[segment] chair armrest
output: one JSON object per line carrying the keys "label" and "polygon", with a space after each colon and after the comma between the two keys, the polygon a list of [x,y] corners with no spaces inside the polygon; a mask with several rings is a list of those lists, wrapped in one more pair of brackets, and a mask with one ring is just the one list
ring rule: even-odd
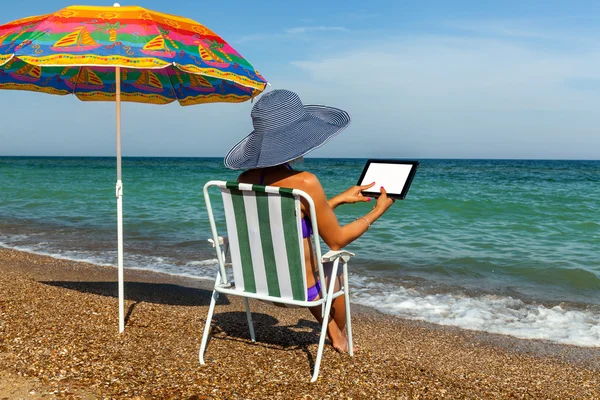
{"label": "chair armrest", "polygon": [[[223,237],[224,236],[219,236],[219,245],[229,244],[228,243],[228,238],[227,236]],[[209,238],[208,241],[212,246],[214,249],[215,245],[213,238]]]}
{"label": "chair armrest", "polygon": [[333,251],[331,250],[322,256],[322,262],[329,262],[333,261],[337,258],[341,258],[345,263],[351,258],[349,257],[355,256],[355,254],[344,250]]}

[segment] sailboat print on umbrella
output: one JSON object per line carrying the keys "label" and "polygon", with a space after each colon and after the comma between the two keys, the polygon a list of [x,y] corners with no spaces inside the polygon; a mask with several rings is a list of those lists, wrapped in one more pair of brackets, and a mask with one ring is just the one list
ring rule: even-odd
{"label": "sailboat print on umbrella", "polygon": [[56,51],[87,51],[95,49],[101,46],[101,44],[97,43],[92,37],[88,30],[84,27],[78,27],[74,32],[70,33],[59,40],[49,49]]}
{"label": "sailboat print on umbrella", "polygon": [[66,81],[67,86],[74,90],[75,88],[79,89],[98,90],[104,88],[104,83],[93,71],[86,67],[81,67],[79,74],[74,76],[70,79]]}
{"label": "sailboat print on umbrella", "polygon": [[33,65],[27,64],[15,71],[9,73],[13,78],[20,81],[29,82],[35,82],[40,80],[41,74],[41,67]]}
{"label": "sailboat print on umbrella", "polygon": [[132,85],[136,88],[145,92],[151,92],[160,93],[164,91],[164,88],[158,77],[152,72],[145,70],[143,70],[140,76]]}
{"label": "sailboat print on umbrella", "polygon": [[[213,45],[208,47],[197,41],[198,45],[198,50],[202,60],[206,64],[218,68],[225,68],[232,64],[224,61],[214,50],[217,50],[218,44],[217,46]],[[229,59],[230,62],[231,58],[225,53],[222,54]]]}
{"label": "sailboat print on umbrella", "polygon": [[148,42],[143,48],[141,52],[145,54],[154,56],[172,58],[176,56],[176,52],[171,50],[167,45],[163,36],[162,35],[158,35]]}
{"label": "sailboat print on umbrella", "polygon": [[208,93],[211,92],[215,92],[216,90],[206,79],[199,75],[193,74],[189,74],[190,84],[188,88],[197,92],[204,92]]}

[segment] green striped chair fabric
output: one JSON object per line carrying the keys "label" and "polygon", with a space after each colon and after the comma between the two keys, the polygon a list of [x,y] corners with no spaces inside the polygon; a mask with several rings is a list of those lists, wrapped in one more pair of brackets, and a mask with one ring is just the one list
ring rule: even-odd
{"label": "green striped chair fabric", "polygon": [[[353,356],[347,269],[347,261],[353,254],[344,250],[330,251],[322,257],[320,246],[314,205],[309,195],[299,190],[220,181],[210,181],[204,185],[204,195],[213,237],[210,241],[217,249],[219,267],[203,334],[199,354],[200,363],[204,364],[204,354],[208,341],[212,317],[219,294],[243,296],[251,339],[255,342],[253,323],[248,299],[252,298],[274,304],[296,307],[310,307],[321,306],[323,315],[329,315],[333,299],[345,294],[347,335],[350,345],[349,353]],[[306,275],[301,220],[301,197],[309,203],[314,235],[312,239],[322,287],[319,300],[307,301]],[[208,189],[214,186],[220,187],[223,202],[227,229],[227,237],[218,236]],[[323,318],[318,349],[311,381],[315,381],[318,376],[325,341],[328,318]],[[325,285],[323,262],[332,263],[332,276],[337,276],[338,266],[343,270],[343,286],[334,292],[335,281],[331,280],[329,285]],[[224,262],[228,248],[231,257],[234,282],[228,281]]]}
{"label": "green striped chair fabric", "polygon": [[305,264],[302,239],[300,199],[291,189],[227,182],[221,189],[224,207],[235,286],[235,290],[288,300],[306,301],[306,283]]}

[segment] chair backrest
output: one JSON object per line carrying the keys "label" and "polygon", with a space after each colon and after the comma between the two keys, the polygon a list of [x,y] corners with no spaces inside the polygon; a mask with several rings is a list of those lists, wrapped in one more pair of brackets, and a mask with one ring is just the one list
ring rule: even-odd
{"label": "chair backrest", "polygon": [[[301,198],[307,199],[314,233],[313,241],[319,266],[319,273],[322,274],[321,253],[313,201],[307,193],[293,189],[219,181],[211,181],[205,185],[205,197],[213,231],[214,241],[218,239],[207,190],[211,186],[217,186],[221,189],[235,285],[235,290],[258,295],[267,300],[278,299],[303,302],[307,300],[306,274],[302,228]],[[224,260],[219,260],[222,267],[221,275],[225,284]]]}

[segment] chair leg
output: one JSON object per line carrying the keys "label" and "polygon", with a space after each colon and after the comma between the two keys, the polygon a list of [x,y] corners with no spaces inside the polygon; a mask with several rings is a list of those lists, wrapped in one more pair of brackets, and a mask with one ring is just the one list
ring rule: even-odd
{"label": "chair leg", "polygon": [[325,340],[327,333],[327,327],[329,320],[329,313],[331,309],[331,302],[332,304],[331,298],[328,298],[326,302],[325,311],[323,315],[323,322],[320,336],[319,345],[316,358],[313,375],[310,382],[315,382],[318,378],[321,360],[324,347]]}
{"label": "chair leg", "polygon": [[[335,279],[330,279],[329,287],[327,292],[327,296],[325,304],[325,310],[322,316],[323,321],[317,354],[313,375],[310,382],[315,382],[318,377],[320,366],[325,340],[327,332],[327,327],[332,304],[332,299],[333,291],[335,284]],[[335,260],[332,270],[332,277],[336,277],[339,260]]]}
{"label": "chair leg", "polygon": [[207,343],[213,314],[217,299],[218,299],[218,292],[215,290],[213,290],[211,301],[208,313],[206,320],[201,346],[199,352],[199,358],[200,364],[204,365],[205,363],[204,358],[203,358]]}
{"label": "chair leg", "polygon": [[253,342],[254,344],[256,342],[255,337],[255,335],[251,313],[249,305],[249,301],[247,297],[245,297],[244,300],[245,304],[246,312],[249,328],[252,343]]}
{"label": "chair leg", "polygon": [[346,312],[346,320],[349,355],[354,356],[353,347],[352,331],[351,322],[350,306],[349,289],[348,276],[347,267],[347,263],[344,263],[343,266],[344,292]]}

